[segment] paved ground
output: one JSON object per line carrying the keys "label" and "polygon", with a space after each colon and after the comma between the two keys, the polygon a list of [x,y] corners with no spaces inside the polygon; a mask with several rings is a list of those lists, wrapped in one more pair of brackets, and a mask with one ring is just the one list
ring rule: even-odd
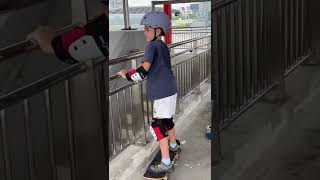
{"label": "paved ground", "polygon": [[302,66],[293,73],[286,81],[286,89],[288,93],[288,98],[285,104],[268,104],[261,102],[258,103],[246,113],[238,119],[228,128],[222,133],[223,153],[223,161],[213,169],[214,175],[212,179],[217,180],[316,180],[320,179],[320,113],[319,109],[320,99],[320,66]]}
{"label": "paved ground", "polygon": [[206,126],[210,123],[211,119],[210,91],[206,92],[208,93],[202,95],[202,99],[201,103],[197,106],[187,118],[192,119],[188,123],[184,124],[183,128],[180,128],[178,134],[178,138],[186,142],[183,145],[181,154],[176,166],[174,173],[171,173],[169,177],[170,180],[210,180],[211,174],[211,142],[205,138],[205,130]]}

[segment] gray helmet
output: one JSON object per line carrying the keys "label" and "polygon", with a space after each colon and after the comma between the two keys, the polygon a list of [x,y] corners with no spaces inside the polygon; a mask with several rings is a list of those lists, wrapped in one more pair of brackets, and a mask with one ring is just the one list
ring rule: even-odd
{"label": "gray helmet", "polygon": [[155,28],[162,28],[162,29],[164,32],[165,33],[169,32],[170,27],[170,23],[171,24],[168,16],[162,12],[156,11],[151,11],[153,12],[149,12],[144,15],[140,23],[140,25],[149,26]]}

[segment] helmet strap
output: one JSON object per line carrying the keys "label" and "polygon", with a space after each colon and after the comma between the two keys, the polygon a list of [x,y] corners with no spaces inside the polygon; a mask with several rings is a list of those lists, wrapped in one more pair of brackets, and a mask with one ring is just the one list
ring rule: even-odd
{"label": "helmet strap", "polygon": [[156,35],[156,28],[154,28],[155,32],[154,30],[154,37],[152,41],[155,41],[158,37]]}

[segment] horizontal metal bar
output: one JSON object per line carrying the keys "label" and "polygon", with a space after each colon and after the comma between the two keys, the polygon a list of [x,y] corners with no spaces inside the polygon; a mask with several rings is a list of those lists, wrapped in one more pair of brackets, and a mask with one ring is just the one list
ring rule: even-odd
{"label": "horizontal metal bar", "polygon": [[192,29],[203,28],[210,28],[211,30],[211,26],[197,26],[193,27],[191,26],[189,27],[172,27],[172,30],[181,29],[190,29],[188,28]]}
{"label": "horizontal metal bar", "polygon": [[[176,64],[171,66],[174,67],[186,61],[190,61],[189,60],[194,58],[199,55],[202,54],[206,53],[212,49],[208,49],[208,50],[202,52],[191,57],[187,59],[183,59],[175,63]],[[210,44],[209,42],[208,44]]]}
{"label": "horizontal metal bar", "polygon": [[188,52],[192,52],[193,48],[192,49],[188,49],[180,52],[178,53],[173,54],[175,55],[173,55],[169,57],[173,58],[186,53]]}
{"label": "horizontal metal bar", "polygon": [[191,39],[188,40],[175,43],[168,46],[170,48],[172,48],[186,44],[191,42],[203,39],[210,37],[212,36],[210,35],[205,35],[207,36],[203,36]]}
{"label": "horizontal metal bar", "polygon": [[[110,65],[108,66],[116,64],[138,58],[143,56],[144,52],[145,51],[139,51],[139,52],[123,56],[113,59],[110,60],[108,64]],[[191,39],[187,40],[172,44],[167,47],[172,48],[179,46],[195,41],[210,37],[212,36],[210,35],[206,35],[208,36],[204,36]]]}
{"label": "horizontal metal bar", "polygon": [[175,31],[170,34],[185,34],[186,36],[186,33],[191,33],[189,34],[194,33],[211,33],[211,31],[206,31],[208,32],[202,31],[198,32],[200,31],[193,31],[179,30],[181,32],[175,32]]}
{"label": "horizontal metal bar", "polygon": [[239,0],[221,0],[216,2],[215,2],[212,7],[211,11],[213,12],[223,8]]}
{"label": "horizontal metal bar", "polygon": [[22,53],[23,52],[27,51],[30,47],[35,48],[37,47],[32,47],[34,44],[32,42],[28,41],[24,41],[22,42],[18,42],[20,43],[13,44],[4,48],[0,49],[0,62],[1,62],[10,57],[12,57]]}
{"label": "horizontal metal bar", "polygon": [[139,83],[140,82],[133,82],[131,83],[121,87],[109,92],[109,96],[110,96],[122,91],[123,90],[131,87]]}
{"label": "horizontal metal bar", "polygon": [[120,78],[119,75],[115,74],[116,75],[113,75],[109,77],[109,81],[110,81]]}
{"label": "horizontal metal bar", "polygon": [[300,65],[312,55],[312,52],[308,52],[310,53],[308,54],[302,58],[302,59],[289,69],[286,70],[284,74],[284,77],[286,77],[292,72]]}
{"label": "horizontal metal bar", "polygon": [[[33,49],[38,48],[38,46],[36,46],[30,41],[21,41],[10,45],[0,49],[0,62],[5,60],[10,57],[16,56],[22,53]],[[69,25],[62,28],[56,31],[56,34],[61,34],[69,30],[74,27],[81,25],[80,23],[76,23],[76,24]]]}
{"label": "horizontal metal bar", "polygon": [[207,31],[210,32],[211,32],[211,28],[203,28],[195,29],[189,28],[191,29],[187,28],[182,28],[184,29],[172,29],[172,32],[181,32],[179,31],[186,32],[184,31],[189,32],[200,32],[198,31],[203,30],[207,32]]}
{"label": "horizontal metal bar", "polygon": [[[204,46],[210,45],[211,43],[210,41],[209,43],[203,44],[198,46],[192,49],[198,49]],[[209,47],[208,49],[210,49]]]}
{"label": "horizontal metal bar", "polygon": [[85,63],[80,63],[67,67],[67,68],[54,73],[43,78],[39,80],[33,82],[23,87],[0,96],[0,110],[5,108],[13,104],[17,103],[22,99],[24,99],[33,95],[54,85],[62,81],[70,78],[80,73],[85,71],[88,67]]}
{"label": "horizontal metal bar", "polygon": [[[22,41],[15,43],[0,49],[0,62],[10,57],[16,56],[24,52],[37,48],[40,48],[36,45],[35,45],[30,41]],[[59,35],[64,33],[75,27],[83,25],[83,24],[79,22],[69,25],[65,26],[61,28],[56,31],[55,32],[56,35]],[[88,22],[90,23],[91,22],[95,19],[95,17],[91,17]]]}

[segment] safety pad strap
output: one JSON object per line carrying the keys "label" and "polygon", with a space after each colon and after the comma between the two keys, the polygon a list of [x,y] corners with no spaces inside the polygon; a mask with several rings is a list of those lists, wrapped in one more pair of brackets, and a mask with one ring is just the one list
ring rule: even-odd
{"label": "safety pad strap", "polygon": [[144,66],[141,66],[135,70],[132,70],[127,73],[126,72],[126,77],[128,81],[140,81],[146,78],[146,77],[148,73],[143,67]]}

